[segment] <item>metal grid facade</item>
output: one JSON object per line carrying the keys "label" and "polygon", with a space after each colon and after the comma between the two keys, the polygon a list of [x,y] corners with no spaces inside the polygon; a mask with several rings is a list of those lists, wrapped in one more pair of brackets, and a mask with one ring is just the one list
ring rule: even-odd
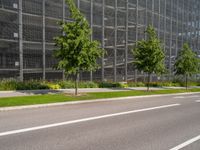
{"label": "metal grid facade", "polygon": [[[166,64],[169,71],[169,76],[173,76],[173,64],[178,51],[182,46],[184,42],[188,42],[194,51],[200,53],[200,2],[199,0],[76,0],[77,6],[86,17],[90,23],[93,33],[91,39],[100,41],[102,46],[107,52],[105,56],[100,60],[98,60],[102,68],[95,72],[81,74],[81,80],[88,80],[122,81],[133,80],[135,81],[144,79],[145,74],[134,69],[132,63],[133,59],[131,51],[134,43],[138,40],[145,39],[146,35],[144,31],[148,25],[153,25],[156,29],[159,37],[163,43],[166,56]],[[62,79],[64,76],[62,71],[52,69],[56,62],[52,55],[54,48],[53,38],[57,35],[61,34],[57,22],[61,20],[70,21],[68,8],[63,0],[0,0],[0,78],[15,78],[20,80],[37,79],[46,79],[50,80],[57,79]]]}

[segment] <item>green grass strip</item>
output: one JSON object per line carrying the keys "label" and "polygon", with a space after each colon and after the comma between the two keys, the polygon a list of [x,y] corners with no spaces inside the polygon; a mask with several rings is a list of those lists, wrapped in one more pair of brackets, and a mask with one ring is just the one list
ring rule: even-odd
{"label": "green grass strip", "polygon": [[[66,102],[75,101],[88,100],[92,100],[106,98],[115,98],[119,97],[136,96],[148,95],[167,94],[184,93],[187,91],[183,89],[178,89],[170,90],[172,89],[168,90],[159,90],[147,92],[145,91],[137,91],[133,90],[131,91],[113,92],[108,92],[90,93],[86,94],[82,96],[79,96],[77,97],[64,94],[54,94],[38,95],[32,96],[14,97],[4,98],[0,98],[0,107],[20,106],[26,105],[45,104],[49,103]],[[200,92],[200,89],[196,89],[190,89],[186,92]]]}

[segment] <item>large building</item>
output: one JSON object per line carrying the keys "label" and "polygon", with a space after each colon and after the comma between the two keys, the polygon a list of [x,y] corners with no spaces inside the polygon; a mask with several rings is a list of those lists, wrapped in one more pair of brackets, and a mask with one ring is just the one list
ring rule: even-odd
{"label": "large building", "polygon": [[[200,0],[76,0],[77,6],[86,17],[91,25],[93,32],[92,39],[99,40],[102,47],[108,52],[99,62],[101,69],[95,72],[81,74],[81,79],[86,80],[111,80],[115,81],[140,80],[144,78],[145,74],[134,69],[132,63],[133,59],[131,51],[133,46],[136,41],[147,38],[144,30],[149,25],[153,25],[156,29],[157,33],[163,44],[166,55],[166,65],[169,70],[169,75],[173,75],[173,64],[178,51],[182,46],[184,42],[188,42],[194,51],[200,52]],[[57,22],[61,20],[70,21],[68,8],[63,0],[0,0],[0,78],[15,78],[20,80],[35,79],[46,79],[50,80],[63,78],[63,72],[53,69],[56,61],[53,57],[54,43],[53,38],[57,35],[61,34]]]}

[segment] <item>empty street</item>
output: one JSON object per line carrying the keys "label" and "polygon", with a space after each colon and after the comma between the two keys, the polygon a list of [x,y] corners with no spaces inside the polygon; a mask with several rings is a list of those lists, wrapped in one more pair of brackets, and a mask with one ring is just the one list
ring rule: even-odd
{"label": "empty street", "polygon": [[61,106],[41,108],[27,109],[7,111],[0,111],[0,150],[180,150],[200,150],[200,93],[194,93],[194,94],[190,94],[149,97],[128,99],[117,100],[65,105]]}

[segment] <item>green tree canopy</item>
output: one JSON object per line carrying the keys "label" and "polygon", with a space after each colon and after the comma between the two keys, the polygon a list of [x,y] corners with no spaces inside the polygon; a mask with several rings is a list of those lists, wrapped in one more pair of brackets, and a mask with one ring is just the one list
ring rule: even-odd
{"label": "green tree canopy", "polygon": [[188,77],[199,72],[200,68],[200,64],[199,64],[200,62],[198,57],[196,53],[192,51],[192,50],[186,42],[183,46],[183,48],[179,53],[176,59],[175,66],[175,74],[177,75],[181,75],[185,76],[186,82],[186,89],[188,86]]}
{"label": "green tree canopy", "polygon": [[[72,22],[60,22],[61,30],[63,34],[55,38],[55,44],[57,48],[55,51],[55,58],[57,58],[59,62],[58,61],[57,69],[64,69],[65,73],[68,74],[72,74],[76,75],[76,82],[78,79],[78,75],[80,71],[92,71],[96,69],[97,69],[98,65],[97,63],[97,59],[101,57],[103,53],[103,51],[100,47],[100,43],[97,41],[91,41],[91,30],[88,22],[85,18],[80,12],[76,6],[73,0],[66,0],[67,5],[68,3],[70,13],[73,20]],[[77,93],[77,83],[76,85],[76,95]]]}
{"label": "green tree canopy", "polygon": [[152,26],[148,26],[147,30],[145,32],[147,33],[148,39],[146,40],[142,40],[137,42],[134,49],[133,48],[134,66],[140,71],[142,71],[147,73],[148,75],[148,89],[149,91],[149,87],[150,77],[153,72],[154,73],[158,75],[164,73],[166,69],[165,68],[164,59],[165,61],[165,55],[160,41],[157,37],[156,31],[155,30]]}

